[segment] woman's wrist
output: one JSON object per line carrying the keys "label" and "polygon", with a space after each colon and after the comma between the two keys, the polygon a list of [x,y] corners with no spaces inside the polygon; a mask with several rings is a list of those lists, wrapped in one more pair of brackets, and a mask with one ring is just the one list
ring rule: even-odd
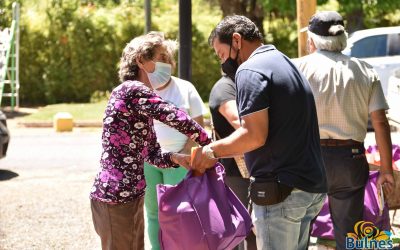
{"label": "woman's wrist", "polygon": [[171,162],[177,164],[175,156],[176,153],[172,152],[170,152],[170,158]]}
{"label": "woman's wrist", "polygon": [[177,157],[178,154],[174,152],[170,152],[170,159],[173,164],[175,164],[175,165],[171,167],[176,168],[178,168],[180,166],[178,161],[176,157]]}

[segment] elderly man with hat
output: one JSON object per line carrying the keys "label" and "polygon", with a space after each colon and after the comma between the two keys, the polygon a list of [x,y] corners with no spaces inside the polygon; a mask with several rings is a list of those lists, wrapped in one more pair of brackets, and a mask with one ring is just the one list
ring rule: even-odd
{"label": "elderly man with hat", "polygon": [[378,76],[372,66],[358,59],[344,55],[340,52],[346,47],[347,35],[341,15],[334,11],[323,11],[312,16],[309,22],[307,43],[310,54],[295,61],[310,83],[315,99],[317,110],[321,147],[326,169],[328,188],[328,195],[330,210],[334,226],[337,249],[345,249],[345,238],[347,233],[353,232],[356,222],[363,220],[364,194],[369,172],[369,166],[365,156],[364,140],[367,132],[368,115],[370,115],[381,157],[380,175],[378,181],[378,188],[382,185],[387,193],[393,191],[394,185],[392,166],[390,129],[385,113],[388,108]]}

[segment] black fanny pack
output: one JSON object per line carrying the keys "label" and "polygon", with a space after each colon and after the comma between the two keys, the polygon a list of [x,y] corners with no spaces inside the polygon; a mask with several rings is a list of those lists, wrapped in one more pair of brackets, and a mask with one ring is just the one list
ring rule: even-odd
{"label": "black fanny pack", "polygon": [[249,194],[251,201],[258,205],[262,206],[271,205],[277,204],[284,201],[291,193],[293,189],[293,187],[288,186],[284,184],[280,183],[276,175],[270,175],[272,176],[260,178],[250,177]]}

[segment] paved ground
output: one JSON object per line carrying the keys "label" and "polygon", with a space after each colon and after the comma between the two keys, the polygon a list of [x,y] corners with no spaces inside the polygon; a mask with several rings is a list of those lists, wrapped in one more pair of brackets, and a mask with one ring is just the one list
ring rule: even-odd
{"label": "paved ground", "polygon": [[[29,249],[100,249],[99,239],[93,228],[88,196],[99,165],[99,157],[101,153],[101,128],[74,128],[73,132],[56,133],[52,128],[27,128],[19,126],[17,118],[8,120],[11,138],[6,158],[0,160],[0,250]],[[146,246],[149,241],[146,237]]]}
{"label": "paved ground", "polygon": [[9,125],[11,133],[11,139],[7,157],[0,161],[0,249],[99,249],[99,240],[92,226],[89,201],[88,196],[98,164],[98,157],[100,153],[100,129],[76,129],[71,133],[57,133],[50,129],[20,128],[16,126],[15,121],[9,119]]}
{"label": "paved ground", "polygon": [[[56,133],[51,129],[23,128],[16,126],[16,120],[10,120],[11,140],[7,157],[0,162],[0,249],[99,249],[99,240],[92,226],[88,196],[91,185],[98,166],[98,160],[100,153],[100,140],[101,132],[99,128],[79,128],[70,133]],[[367,145],[374,143],[373,134],[368,134]],[[393,134],[393,141],[400,144],[400,134]],[[399,213],[394,223],[399,227],[400,222]],[[325,249],[327,248],[314,246],[310,249]]]}

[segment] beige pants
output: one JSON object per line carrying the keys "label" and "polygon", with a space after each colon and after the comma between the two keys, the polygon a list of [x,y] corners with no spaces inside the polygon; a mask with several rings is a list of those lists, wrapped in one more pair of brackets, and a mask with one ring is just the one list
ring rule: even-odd
{"label": "beige pants", "polygon": [[93,218],[94,227],[97,233],[100,237],[103,250],[144,250],[144,233],[143,198],[139,198],[132,202],[121,204],[109,204],[91,199],[92,220]]}

